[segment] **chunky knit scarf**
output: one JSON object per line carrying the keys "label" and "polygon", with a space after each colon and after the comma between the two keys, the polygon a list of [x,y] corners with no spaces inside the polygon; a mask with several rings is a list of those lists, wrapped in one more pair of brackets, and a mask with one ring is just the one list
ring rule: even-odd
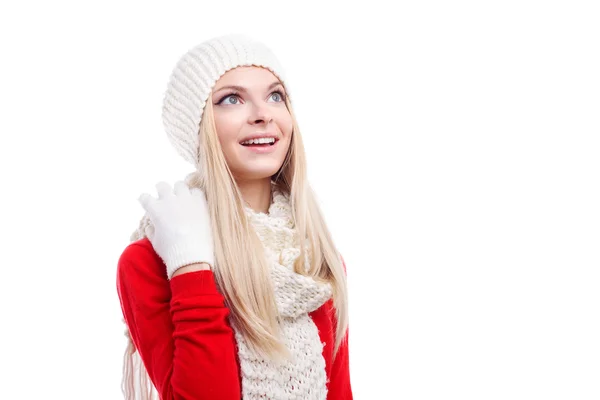
{"label": "chunky knit scarf", "polygon": [[[320,340],[318,330],[308,313],[317,309],[332,296],[331,284],[319,282],[310,277],[295,273],[293,265],[301,253],[292,217],[292,212],[288,196],[274,189],[272,202],[267,213],[257,213],[246,206],[246,214],[264,246],[266,256],[272,266],[271,275],[274,286],[275,297],[280,316],[279,321],[284,342],[290,351],[293,358],[282,365],[277,365],[269,360],[260,359],[250,351],[243,336],[233,327],[235,331],[242,374],[242,391],[244,400],[265,399],[281,400],[286,399],[325,400],[327,396],[325,362],[322,355],[323,345]],[[307,256],[305,265],[307,272],[309,264]]]}
{"label": "chunky knit scarf", "polygon": [[[322,354],[323,344],[320,340],[318,329],[308,314],[323,305],[332,295],[331,284],[319,282],[309,277],[294,272],[294,262],[301,253],[288,195],[282,193],[272,185],[272,200],[267,214],[254,212],[249,206],[244,207],[248,218],[264,246],[265,254],[271,265],[271,275],[279,315],[278,319],[283,340],[290,352],[292,359],[282,364],[260,358],[251,351],[245,339],[232,322],[238,347],[238,353],[242,378],[242,392],[244,400],[289,400],[293,399],[310,400],[325,400],[327,396],[325,361]],[[131,236],[132,241],[144,237],[153,227],[146,214],[140,222],[138,229]],[[308,272],[310,255],[308,249],[305,266]],[[188,185],[193,181],[191,173],[186,179]]]}

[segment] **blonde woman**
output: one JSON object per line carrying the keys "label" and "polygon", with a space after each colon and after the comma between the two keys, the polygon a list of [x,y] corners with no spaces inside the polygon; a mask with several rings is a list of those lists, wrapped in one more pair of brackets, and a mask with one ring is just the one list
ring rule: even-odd
{"label": "blonde woman", "polygon": [[291,106],[289,88],[278,60],[266,46],[243,35],[230,35],[213,38],[189,50],[175,66],[164,97],[163,120],[168,137],[181,156],[194,165],[194,172],[172,186],[162,181],[156,185],[157,198],[143,193],[139,199],[146,213],[118,261],[117,288],[130,342],[124,360],[123,389],[126,399],[205,399],[216,400],[289,399],[352,400],[349,367],[347,286],[344,262],[335,246],[307,180],[306,160],[301,136]]}

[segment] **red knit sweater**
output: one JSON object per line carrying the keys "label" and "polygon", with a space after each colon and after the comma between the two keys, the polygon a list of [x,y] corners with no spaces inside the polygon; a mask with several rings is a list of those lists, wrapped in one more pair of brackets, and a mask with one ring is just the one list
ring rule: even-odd
{"label": "red knit sweater", "polygon": [[[162,400],[181,399],[192,400],[239,400],[241,396],[241,381],[235,336],[228,321],[229,309],[225,306],[224,298],[217,288],[212,271],[206,270],[182,274],[168,280],[162,259],[155,252],[149,240],[145,238],[129,244],[118,259],[117,289],[123,314],[136,348]],[[336,325],[333,304],[331,298],[323,306],[309,314],[318,328],[321,342],[325,343],[323,350],[328,381],[328,400],[352,400],[349,369],[348,346],[348,330],[334,360],[332,356]]]}

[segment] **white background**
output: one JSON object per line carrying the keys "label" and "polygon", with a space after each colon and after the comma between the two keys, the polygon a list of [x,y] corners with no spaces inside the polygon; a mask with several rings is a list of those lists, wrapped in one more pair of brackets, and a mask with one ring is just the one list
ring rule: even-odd
{"label": "white background", "polygon": [[162,96],[174,64],[189,48],[215,35],[244,32],[268,44],[284,64],[309,158],[309,174],[337,244],[347,262],[350,288],[351,373],[355,399],[600,399],[600,139],[600,15],[592,1],[367,2],[359,6],[343,2],[166,2],[12,2],[0,6],[0,70],[1,276],[0,383],[2,399],[120,399],[121,359],[126,344],[115,284],[116,262],[144,211],[136,200],[142,192],[155,193],[155,182],[179,180],[192,170],[168,143],[160,117]]}

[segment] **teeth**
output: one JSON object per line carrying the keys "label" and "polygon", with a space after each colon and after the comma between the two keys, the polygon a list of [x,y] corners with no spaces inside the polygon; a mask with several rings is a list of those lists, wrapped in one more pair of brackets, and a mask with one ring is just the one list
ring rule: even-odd
{"label": "teeth", "polygon": [[260,139],[255,139],[242,142],[241,144],[259,144],[274,143],[276,139],[272,138],[258,138]]}

